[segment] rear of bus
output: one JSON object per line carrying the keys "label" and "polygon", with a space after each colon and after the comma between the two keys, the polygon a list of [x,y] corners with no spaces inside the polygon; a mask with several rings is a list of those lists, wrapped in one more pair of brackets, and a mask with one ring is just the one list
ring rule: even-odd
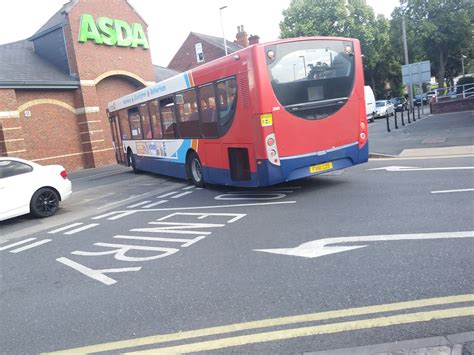
{"label": "rear of bus", "polygon": [[367,125],[364,96],[364,81],[359,40],[346,38],[317,38],[313,37],[280,41],[253,47],[253,64],[255,83],[253,94],[254,112],[259,114],[263,143],[260,154],[265,159],[259,159],[257,165],[259,185],[268,185],[302,178],[348,167],[368,161]]}

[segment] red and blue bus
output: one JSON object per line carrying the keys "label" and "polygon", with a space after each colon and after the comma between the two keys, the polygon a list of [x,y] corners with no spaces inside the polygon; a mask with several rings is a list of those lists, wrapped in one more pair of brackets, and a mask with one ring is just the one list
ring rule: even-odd
{"label": "red and blue bus", "polygon": [[345,168],[368,161],[368,134],[365,108],[363,68],[360,46],[358,39],[329,37],[310,37],[306,38],[286,39],[263,44],[256,44],[115,100],[107,105],[118,162],[132,167],[134,171],[145,171],[191,180],[198,187],[206,183],[246,187],[267,186]]}

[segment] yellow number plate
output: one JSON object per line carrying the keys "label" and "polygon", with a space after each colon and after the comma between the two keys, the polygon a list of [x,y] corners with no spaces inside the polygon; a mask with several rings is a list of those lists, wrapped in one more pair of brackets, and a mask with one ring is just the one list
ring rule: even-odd
{"label": "yellow number plate", "polygon": [[327,163],[320,164],[318,165],[314,165],[310,166],[310,172],[312,173],[316,173],[324,171],[331,170],[333,167],[332,161]]}

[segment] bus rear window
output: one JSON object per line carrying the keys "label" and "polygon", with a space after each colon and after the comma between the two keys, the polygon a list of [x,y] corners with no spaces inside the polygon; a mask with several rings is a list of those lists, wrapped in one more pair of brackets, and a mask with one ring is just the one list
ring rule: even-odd
{"label": "bus rear window", "polygon": [[348,41],[334,40],[313,40],[311,41],[298,41],[265,47],[269,75],[274,92],[281,105],[289,112],[301,118],[313,120],[322,119],[336,112],[344,105],[351,94],[354,82],[355,71],[354,64],[353,43]]}

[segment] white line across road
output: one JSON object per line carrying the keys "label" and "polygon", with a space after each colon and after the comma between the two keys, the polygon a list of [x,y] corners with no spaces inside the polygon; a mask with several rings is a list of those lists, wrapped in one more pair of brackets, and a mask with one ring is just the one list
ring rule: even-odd
{"label": "white line across road", "polygon": [[253,249],[256,251],[276,254],[296,256],[310,258],[314,258],[357,249],[367,247],[367,245],[347,246],[329,246],[333,244],[363,242],[392,241],[411,240],[428,240],[443,239],[466,238],[474,238],[474,231],[465,231],[463,232],[423,233],[413,234],[380,235],[325,238],[304,243],[296,247],[292,248],[258,249]]}
{"label": "white line across road", "polygon": [[66,235],[70,235],[75,234],[80,232],[94,227],[100,225],[96,223],[92,223],[75,229],[64,233]]}
{"label": "white line across road", "polygon": [[433,171],[454,170],[473,170],[474,166],[456,167],[445,167],[423,168],[414,167],[402,166],[387,166],[389,167],[384,167],[369,169],[370,171],[383,170],[391,172],[402,172],[423,171]]}
{"label": "white line across road", "polygon": [[468,189],[463,189],[447,190],[431,191],[432,194],[451,193],[460,192],[474,192],[474,188],[466,188]]}
{"label": "white line across road", "polygon": [[74,223],[48,232],[49,234],[53,234],[64,231],[65,230],[70,229],[74,227],[82,225],[84,223],[79,222],[78,223]]}

